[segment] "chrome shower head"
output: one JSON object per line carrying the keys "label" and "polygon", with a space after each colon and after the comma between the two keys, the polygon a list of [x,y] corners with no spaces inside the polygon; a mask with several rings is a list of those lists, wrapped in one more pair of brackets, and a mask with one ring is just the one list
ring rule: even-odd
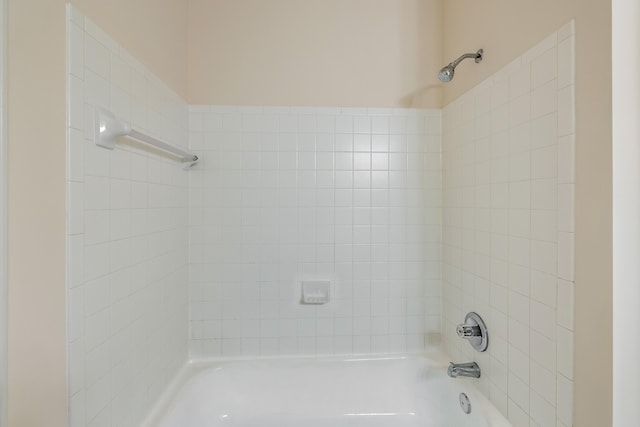
{"label": "chrome shower head", "polygon": [[455,67],[450,64],[441,69],[438,75],[439,80],[445,83],[449,82],[453,79],[455,71]]}
{"label": "chrome shower head", "polygon": [[455,69],[460,62],[465,59],[469,58],[473,58],[477,64],[483,60],[483,49],[479,49],[476,53],[469,53],[461,55],[461,56],[441,69],[438,75],[439,80],[445,83],[450,82],[453,78],[455,73]]}

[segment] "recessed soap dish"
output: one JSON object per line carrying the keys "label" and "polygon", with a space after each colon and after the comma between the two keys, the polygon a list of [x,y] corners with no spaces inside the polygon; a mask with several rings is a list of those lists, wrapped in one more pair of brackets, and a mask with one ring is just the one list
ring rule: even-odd
{"label": "recessed soap dish", "polygon": [[330,298],[330,281],[302,281],[302,297],[301,302],[304,304],[325,304],[329,302]]}

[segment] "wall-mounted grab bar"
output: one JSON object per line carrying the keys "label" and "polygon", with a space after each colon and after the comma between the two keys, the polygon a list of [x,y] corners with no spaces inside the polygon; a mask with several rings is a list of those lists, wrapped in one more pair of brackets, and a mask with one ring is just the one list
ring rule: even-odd
{"label": "wall-mounted grab bar", "polygon": [[117,120],[110,111],[100,108],[96,108],[95,117],[95,141],[96,145],[109,149],[114,149],[116,143],[116,139],[123,136],[128,136],[170,153],[178,157],[183,164],[185,169],[187,169],[197,163],[199,159],[196,155],[188,151],[165,142],[133,129],[127,122]]}

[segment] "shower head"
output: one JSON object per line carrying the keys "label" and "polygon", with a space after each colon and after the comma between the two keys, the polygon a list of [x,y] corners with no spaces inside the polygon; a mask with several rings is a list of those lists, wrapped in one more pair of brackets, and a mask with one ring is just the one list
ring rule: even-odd
{"label": "shower head", "polygon": [[449,82],[453,79],[455,71],[455,67],[451,64],[449,64],[441,69],[438,75],[439,80],[445,83]]}
{"label": "shower head", "polygon": [[477,64],[483,60],[483,49],[479,49],[476,53],[469,53],[461,55],[461,56],[441,69],[438,75],[439,80],[445,83],[450,82],[453,78],[455,73],[455,69],[460,62],[465,59],[469,58],[473,58]]}

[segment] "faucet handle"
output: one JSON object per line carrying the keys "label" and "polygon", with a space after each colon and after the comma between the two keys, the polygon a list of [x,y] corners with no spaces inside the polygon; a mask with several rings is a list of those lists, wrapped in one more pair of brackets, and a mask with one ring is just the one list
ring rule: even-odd
{"label": "faucet handle", "polygon": [[458,324],[456,328],[457,335],[462,338],[481,336],[482,334],[479,325]]}
{"label": "faucet handle", "polygon": [[485,324],[479,315],[474,312],[470,312],[465,317],[465,323],[456,326],[456,333],[460,338],[467,339],[473,348],[477,351],[482,352],[486,350],[488,345],[488,332]]}

